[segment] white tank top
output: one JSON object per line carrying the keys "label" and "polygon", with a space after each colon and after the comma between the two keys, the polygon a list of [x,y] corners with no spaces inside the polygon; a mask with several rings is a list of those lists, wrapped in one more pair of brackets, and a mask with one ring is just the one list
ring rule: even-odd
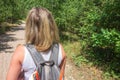
{"label": "white tank top", "polygon": [[[23,80],[29,80],[29,78],[35,70],[36,68],[35,64],[29,52],[26,47],[24,47],[25,49],[24,59],[22,64],[22,68],[24,71],[24,77],[25,79]],[[51,49],[49,52],[43,52],[41,53],[45,61],[48,61],[50,57],[51,53]],[[59,50],[58,61],[58,65],[60,65],[62,60],[62,54],[60,44],[59,46]]]}

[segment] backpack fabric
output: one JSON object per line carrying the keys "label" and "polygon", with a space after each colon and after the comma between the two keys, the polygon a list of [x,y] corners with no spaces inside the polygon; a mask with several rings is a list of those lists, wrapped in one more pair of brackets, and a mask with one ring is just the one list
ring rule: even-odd
{"label": "backpack fabric", "polygon": [[27,44],[26,47],[30,53],[30,55],[31,55],[36,66],[36,69],[29,79],[30,80],[59,80],[60,74],[60,69],[58,65],[58,58],[59,44],[53,44],[50,49],[51,51],[51,53],[49,61],[45,61],[42,56],[40,52],[38,52],[34,46],[30,44]]}

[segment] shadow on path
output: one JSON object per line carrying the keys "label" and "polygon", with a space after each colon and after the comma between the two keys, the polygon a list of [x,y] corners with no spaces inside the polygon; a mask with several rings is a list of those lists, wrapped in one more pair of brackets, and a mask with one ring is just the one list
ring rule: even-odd
{"label": "shadow on path", "polygon": [[[9,51],[8,49],[12,49],[13,47],[14,46],[10,46],[12,45],[7,43],[18,41],[16,40],[21,40],[17,38],[16,37],[15,35],[17,34],[14,32],[24,30],[24,28],[22,27],[14,27],[10,29],[10,31],[9,31],[4,34],[0,34],[0,53],[3,52],[7,53],[11,53],[13,51]],[[12,44],[13,45],[16,43]]]}

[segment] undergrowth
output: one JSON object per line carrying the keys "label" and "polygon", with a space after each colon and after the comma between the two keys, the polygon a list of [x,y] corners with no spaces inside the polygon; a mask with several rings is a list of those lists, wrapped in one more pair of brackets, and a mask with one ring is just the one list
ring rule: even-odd
{"label": "undergrowth", "polygon": [[62,43],[65,50],[66,54],[69,59],[72,59],[75,65],[80,68],[81,65],[84,65],[92,67],[94,66],[99,67],[97,68],[103,72],[102,76],[103,78],[103,80],[119,80],[120,79],[118,75],[119,75],[119,73],[117,74],[113,71],[115,70],[111,70],[113,69],[111,68],[116,66],[111,66],[110,64],[109,66],[107,65],[111,63],[109,62],[102,62],[102,58],[101,60],[95,58],[95,55],[93,54],[96,54],[91,52],[93,51],[84,51],[86,47],[85,48],[86,43],[81,41],[73,41],[67,40],[69,41],[63,41]]}
{"label": "undergrowth", "polygon": [[15,23],[5,22],[0,23],[0,34],[4,34],[5,32],[10,30],[10,28],[15,27],[16,27],[25,21],[22,20],[19,20],[15,21],[13,22]]}

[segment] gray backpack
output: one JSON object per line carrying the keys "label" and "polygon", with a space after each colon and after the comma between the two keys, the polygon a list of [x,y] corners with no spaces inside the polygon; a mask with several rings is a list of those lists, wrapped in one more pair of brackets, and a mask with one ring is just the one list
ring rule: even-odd
{"label": "gray backpack", "polygon": [[53,44],[51,48],[51,52],[52,50],[49,61],[45,61],[40,53],[40,52],[37,51],[33,45],[29,44],[27,44],[26,47],[30,53],[33,59],[36,66],[36,70],[35,73],[33,73],[32,79],[28,79],[31,80],[59,80],[60,73],[60,69],[58,65],[58,59],[59,45],[57,44]]}

